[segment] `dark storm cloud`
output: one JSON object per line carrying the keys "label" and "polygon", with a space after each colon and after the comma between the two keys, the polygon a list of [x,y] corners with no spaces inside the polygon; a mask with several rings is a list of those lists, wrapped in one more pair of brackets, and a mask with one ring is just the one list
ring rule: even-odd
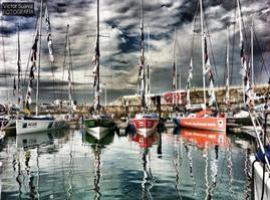
{"label": "dark storm cloud", "polygon": [[[151,80],[153,92],[159,92],[171,89],[173,49],[175,35],[173,31],[177,30],[177,62],[182,79],[182,89],[185,85],[191,53],[193,52],[194,72],[193,86],[201,86],[202,82],[201,71],[200,26],[198,0],[154,0],[145,2],[144,9],[146,57],[146,63],[151,65]],[[51,79],[46,82],[46,77],[52,76],[50,71],[53,71],[56,79],[55,84],[60,87],[62,80],[63,68],[66,24],[70,24],[70,32],[72,63],[74,75],[74,82],[81,87],[84,83],[91,90],[92,77],[87,78],[85,74],[92,74],[93,66],[91,62],[94,52],[96,28],[96,0],[81,0],[77,1],[67,0],[57,0],[48,2],[48,6],[52,28],[55,61],[52,68],[48,60],[45,25],[43,26],[44,36],[42,40],[42,64],[41,69],[42,75],[41,87],[49,90],[52,85]],[[115,89],[110,92],[121,95],[129,91],[135,92],[138,72],[138,65],[140,46],[140,0],[105,0],[100,2],[101,38],[101,68],[103,74],[113,74],[113,84],[107,86]],[[224,74],[226,43],[226,27],[230,24],[230,34],[231,48],[233,83],[238,84],[242,81],[239,74],[240,58],[238,21],[235,17],[236,11],[236,2],[231,0],[204,0],[204,7],[206,24],[206,30],[208,34],[208,44],[211,63],[216,70],[216,85],[222,85],[224,80]],[[254,1],[250,0],[241,0],[241,5],[245,27],[247,53],[250,51],[250,32],[251,16],[254,16],[256,37],[255,47],[256,77],[263,78],[261,70],[262,60],[262,53],[268,65],[270,56],[265,52],[270,50],[270,42],[268,26],[270,19],[270,2],[263,0]],[[9,72],[16,73],[16,28],[19,23],[21,27],[22,55],[22,69],[26,70],[27,62],[36,23],[36,18],[3,17],[3,24],[0,28],[1,34],[8,35],[5,39],[6,51],[6,64]],[[37,16],[38,16],[40,1],[35,1]],[[193,50],[191,50],[192,39],[194,43]],[[66,75],[67,66],[64,67]],[[195,27],[192,26],[195,19]],[[150,34],[148,41],[148,30]]]}

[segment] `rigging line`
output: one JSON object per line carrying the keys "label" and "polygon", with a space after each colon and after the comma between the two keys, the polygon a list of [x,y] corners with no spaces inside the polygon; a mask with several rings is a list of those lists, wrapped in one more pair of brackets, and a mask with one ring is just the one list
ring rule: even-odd
{"label": "rigging line", "polygon": [[3,57],[3,62],[5,77],[5,82],[7,94],[7,101],[9,101],[9,90],[7,89],[8,87],[7,77],[6,62],[5,48],[4,37],[3,32],[4,34],[3,21],[3,15],[1,18],[2,34],[1,33],[2,37],[2,41]]}
{"label": "rigging line", "polygon": [[231,84],[230,77],[231,70],[230,67],[231,63],[230,56],[231,43],[230,36],[231,36],[230,25],[227,25],[227,32],[228,36],[227,34],[226,50],[225,63],[226,63],[225,65],[225,69],[226,73],[224,73],[224,84],[226,88],[226,79],[228,79],[228,86],[232,85]]}
{"label": "rigging line", "polygon": [[[24,87],[26,84],[26,80],[28,79],[28,75],[27,77],[30,62],[32,49],[32,45],[30,48],[30,49],[27,62],[27,66],[25,71],[24,80],[23,78],[23,83]],[[38,20],[38,18],[36,18],[35,29],[35,33],[33,35],[32,42],[31,40],[31,45],[34,43],[36,32]],[[27,91],[27,88],[26,89]]]}
{"label": "rigging line", "polygon": [[74,83],[74,76],[73,69],[72,56],[70,44],[70,37],[68,37],[68,44],[69,56],[70,72],[71,72],[70,74],[71,78],[70,76],[71,82],[71,84],[72,88],[71,86],[72,94],[72,101],[74,101],[75,95],[75,90],[74,86],[75,87],[73,83],[72,85],[72,80]]}
{"label": "rigging line", "polygon": [[260,55],[262,60],[262,64],[261,71],[262,73],[263,68],[264,68],[269,78],[270,76],[270,74],[267,68],[262,54],[263,54],[263,51],[258,39],[257,35],[254,29],[254,35],[256,42],[258,45],[260,51]]}
{"label": "rigging line", "polygon": [[225,56],[224,57],[225,65],[223,79],[223,84],[226,88],[226,80],[227,76],[228,76],[230,75],[226,73],[227,71],[227,66],[228,68],[227,63],[227,55],[228,57],[227,53],[228,43],[226,43],[226,51],[224,53]]}
{"label": "rigging line", "polygon": [[[194,48],[194,42],[196,34],[195,30],[196,20],[197,22],[197,18],[196,16],[198,12],[199,14],[199,9],[200,9],[199,5],[199,1],[197,1],[195,12],[194,18],[192,26],[192,41],[191,45],[190,58],[191,59],[193,58]],[[189,73],[189,67],[188,69],[188,75]],[[194,75],[195,74],[191,75],[194,76]],[[191,87],[191,82],[190,85]],[[194,69],[194,66],[193,67]],[[190,91],[190,88],[189,89]]]}
{"label": "rigging line", "polygon": [[[219,79],[219,77],[217,72],[218,72],[217,70],[215,58],[214,54],[213,49],[211,38],[209,33],[210,33],[209,31],[208,24],[207,22],[205,12],[204,14],[204,20],[206,29],[208,34],[207,34],[209,39],[208,40],[210,44],[210,51],[212,52],[210,52],[212,55],[212,59],[215,71],[215,76],[216,74],[218,81]],[[205,11],[205,8],[204,9]],[[210,60],[210,57],[209,58]]]}
{"label": "rigging line", "polygon": [[62,75],[62,84],[60,84],[60,92],[61,90],[60,97],[62,101],[63,98],[63,93],[64,87],[63,89],[64,85],[64,73],[66,62],[67,47],[68,43],[67,45],[68,41],[68,29],[66,32],[66,38],[64,50],[64,57],[63,66],[62,70],[63,68]]}
{"label": "rigging line", "polygon": [[243,40],[246,41],[247,41],[247,37],[245,25],[243,18],[241,6],[241,4],[240,0],[238,0],[240,9],[240,15],[242,16],[237,16],[241,18],[241,22],[243,26],[243,33],[244,37]]}
{"label": "rigging line", "polygon": [[[196,14],[195,14],[194,19],[194,21],[192,27],[192,32],[193,32],[192,37],[191,50],[191,54],[190,56],[192,59],[193,55],[194,46],[195,34],[195,27],[197,19]],[[199,1],[197,1],[195,13],[196,13],[200,12],[199,11]]]}
{"label": "rigging line", "polygon": [[56,95],[55,86],[55,78],[54,74],[55,76],[53,68],[53,64],[54,63],[50,62],[51,71],[52,73],[52,77],[53,91],[53,95],[54,99],[56,99]]}
{"label": "rigging line", "polygon": [[[54,67],[53,62],[50,60],[49,62],[50,64],[52,75],[53,92],[53,98],[56,99],[55,83],[55,75],[53,67]],[[51,26],[50,22],[46,22],[49,23],[49,32],[52,38],[52,36]],[[48,4],[48,0],[46,3],[46,6],[48,18],[49,19]],[[48,35],[48,31],[47,29],[47,33]],[[49,53],[50,55],[50,51],[49,49]],[[46,26],[48,26],[47,24]]]}
{"label": "rigging line", "polygon": [[232,86],[233,77],[234,61],[234,57],[235,45],[236,33],[235,35],[236,31],[236,17],[237,11],[236,7],[237,9],[237,4],[235,0],[235,9],[234,11],[235,21],[233,25],[233,40],[231,57],[230,64],[231,62],[230,78],[230,82]]}

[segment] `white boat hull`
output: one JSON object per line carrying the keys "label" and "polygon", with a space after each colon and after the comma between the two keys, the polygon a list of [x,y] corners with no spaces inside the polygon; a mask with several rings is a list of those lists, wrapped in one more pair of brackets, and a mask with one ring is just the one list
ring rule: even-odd
{"label": "white boat hull", "polygon": [[109,132],[110,129],[106,127],[104,127],[96,126],[98,127],[86,128],[87,133],[88,133],[94,137],[99,140],[106,136]]}
{"label": "white boat hull", "polygon": [[66,127],[65,121],[61,120],[44,120],[26,119],[20,119],[16,120],[16,132],[19,136],[19,134],[24,134],[38,132],[53,130],[54,130]]}
{"label": "white boat hull", "polygon": [[[253,177],[254,177],[253,181],[254,187],[254,199],[257,200],[261,200],[262,194],[263,182],[262,184],[263,178],[263,166],[260,162],[256,161],[254,164],[254,168],[253,173],[254,171]],[[270,198],[270,174],[269,172],[265,172],[264,189],[263,200],[269,200]],[[254,156],[250,156],[250,160],[252,164],[255,160],[255,156],[253,155]]]}

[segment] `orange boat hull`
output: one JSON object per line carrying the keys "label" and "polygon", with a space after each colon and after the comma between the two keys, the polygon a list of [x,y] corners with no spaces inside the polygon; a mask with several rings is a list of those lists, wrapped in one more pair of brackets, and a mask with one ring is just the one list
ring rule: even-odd
{"label": "orange boat hull", "polygon": [[183,117],[185,118],[180,118],[180,127],[190,128],[192,129],[207,130],[211,131],[226,132],[226,118],[224,117]]}
{"label": "orange boat hull", "polygon": [[199,148],[203,148],[210,145],[211,146],[217,145],[222,146],[226,146],[227,144],[227,139],[226,134],[221,134],[220,132],[203,130],[198,130],[193,129],[193,130],[183,128],[185,129],[181,129],[180,133],[180,137],[181,137],[189,142],[195,143]]}

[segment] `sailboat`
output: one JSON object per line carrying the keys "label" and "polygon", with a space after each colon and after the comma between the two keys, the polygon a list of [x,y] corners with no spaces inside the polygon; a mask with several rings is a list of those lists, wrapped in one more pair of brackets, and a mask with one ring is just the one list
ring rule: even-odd
{"label": "sailboat", "polygon": [[136,114],[134,118],[129,121],[129,125],[127,126],[131,126],[134,127],[137,132],[145,137],[146,137],[153,133],[156,129],[159,122],[159,116],[155,113],[148,113],[147,110],[146,90],[150,87],[146,84],[150,82],[146,80],[146,75],[144,49],[144,23],[143,4],[143,0],[141,0],[141,23],[140,27],[141,33],[141,41],[140,45],[141,49],[140,63],[139,70],[139,74],[140,86],[141,86],[140,90],[141,102],[141,106],[142,112]]}
{"label": "sailboat", "polygon": [[[242,69],[241,69],[240,73],[242,76],[243,97],[243,102],[245,106],[247,98],[246,91],[249,87],[245,87],[250,84],[246,82],[246,74],[247,62],[245,52],[245,45],[242,30],[242,26],[243,26],[242,22],[242,18],[240,4],[239,0],[237,0],[238,14],[239,23],[238,21],[240,32],[239,30],[240,36],[240,44],[241,52],[240,50],[241,65]],[[252,122],[247,109],[240,108],[242,109],[238,112],[232,115],[228,115],[227,120],[228,128],[235,127],[241,127],[245,126],[245,128],[251,127],[252,130]],[[251,60],[252,72],[252,88],[253,86],[254,82],[253,76],[254,78],[253,63],[253,27],[252,25],[251,32]],[[251,93],[252,90],[250,90],[250,95],[255,95]]]}
{"label": "sailboat", "polygon": [[94,100],[93,111],[92,116],[88,119],[84,120],[83,124],[87,132],[92,135],[97,139],[101,139],[105,136],[112,130],[116,129],[116,125],[111,117],[105,114],[102,114],[101,110],[100,99],[100,40],[100,35],[99,31],[100,27],[99,28],[100,24],[99,18],[100,20],[99,11],[99,0],[97,0],[97,29],[96,38],[95,55],[93,59],[93,62],[95,65],[93,72],[95,76],[94,79]]}
{"label": "sailboat", "polygon": [[190,114],[186,117],[182,117],[179,119],[179,123],[181,127],[190,128],[196,129],[207,130],[222,132],[226,132],[226,119],[225,117],[220,115],[218,112],[214,112],[206,108],[206,104],[205,77],[206,73],[208,76],[210,85],[209,88],[209,93],[210,97],[208,105],[212,105],[216,104],[216,100],[214,90],[214,86],[213,81],[214,83],[213,74],[210,64],[210,61],[208,57],[207,46],[206,34],[204,31],[204,27],[203,6],[203,2],[204,1],[200,0],[200,4],[201,24],[201,34],[202,56],[202,62],[203,82],[204,104],[204,108],[203,110],[196,113],[192,113]]}
{"label": "sailboat", "polygon": [[[38,101],[39,99],[39,86],[40,72],[41,50],[41,35],[42,20],[43,4],[43,0],[41,0],[41,6],[40,13],[39,26],[35,33],[35,37],[31,52],[31,59],[32,65],[30,70],[29,79],[26,97],[25,103],[25,107],[30,111],[30,105],[32,101],[31,98],[33,83],[35,76],[34,74],[37,67],[37,71],[36,94],[36,99],[35,116],[30,115],[26,115],[22,117],[18,117],[16,120],[16,130],[17,134],[22,134],[29,133],[38,132],[62,128],[66,126],[65,122],[62,120],[57,120],[51,116],[45,116],[39,115]],[[48,28],[47,30],[48,32],[47,38],[50,57],[50,61],[53,62],[53,59],[51,43],[51,34]],[[50,23],[46,17],[47,27],[49,27]],[[38,65],[37,62],[37,51],[38,53]],[[47,13],[47,7],[46,10]]]}

